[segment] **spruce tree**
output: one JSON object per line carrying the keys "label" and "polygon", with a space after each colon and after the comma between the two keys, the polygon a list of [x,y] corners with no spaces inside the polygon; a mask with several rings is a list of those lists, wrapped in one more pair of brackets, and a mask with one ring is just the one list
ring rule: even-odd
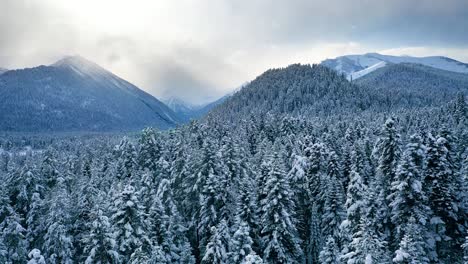
{"label": "spruce tree", "polygon": [[379,192],[376,198],[378,204],[379,210],[376,221],[382,224],[382,230],[379,231],[386,236],[386,241],[390,242],[394,241],[392,237],[393,227],[390,217],[391,217],[389,196],[391,192],[391,185],[395,178],[397,166],[401,156],[400,143],[400,135],[397,131],[395,121],[393,118],[388,118],[382,128],[378,139],[373,151],[373,155],[375,158],[377,163],[376,174],[376,180],[374,188],[378,188]]}
{"label": "spruce tree", "polygon": [[249,254],[254,253],[252,248],[253,244],[253,241],[250,235],[250,229],[246,221],[241,221],[238,225],[238,227],[234,234],[232,240],[234,241],[232,242],[231,257],[232,263],[238,264],[245,260]]}
{"label": "spruce tree", "polygon": [[144,208],[140,204],[137,193],[132,185],[127,184],[121,192],[116,194],[112,208],[112,226],[114,231],[114,235],[119,253],[123,262],[127,262],[132,254],[139,248],[143,246],[144,253],[149,255],[149,253],[151,243],[148,238],[147,233],[147,228],[145,220]]}
{"label": "spruce tree", "polygon": [[324,247],[320,253],[320,258],[319,256],[320,262],[322,264],[340,264],[340,250],[338,246],[333,237],[333,236],[330,235],[327,240]]}
{"label": "spruce tree", "polygon": [[48,207],[48,213],[46,219],[46,227],[47,231],[44,237],[44,244],[43,249],[48,258],[47,262],[52,264],[57,263],[61,263],[66,264],[73,263],[74,251],[73,242],[73,238],[71,233],[72,229],[71,216],[71,201],[69,193],[67,191],[63,178],[59,177],[57,183],[52,191]]}
{"label": "spruce tree", "polygon": [[46,264],[44,257],[41,255],[41,251],[35,248],[33,250],[32,249],[28,255],[28,257],[31,259],[26,263],[29,264]]}
{"label": "spruce tree", "polygon": [[394,237],[396,244],[401,241],[404,235],[404,230],[410,218],[416,219],[417,224],[421,225],[420,230],[426,233],[426,226],[429,220],[430,214],[429,208],[427,205],[427,198],[424,192],[422,183],[423,179],[423,171],[425,167],[425,149],[421,142],[421,139],[417,136],[412,136],[409,143],[407,145],[396,171],[396,175],[391,187],[391,194],[389,195],[391,214],[391,219],[395,229],[395,233]]}
{"label": "spruce tree", "polygon": [[420,225],[414,217],[410,217],[404,232],[405,234],[399,244],[399,248],[395,252],[395,257],[393,258],[393,262],[398,263],[426,264],[430,262],[425,249],[424,233],[422,229],[421,231]]}
{"label": "spruce tree", "polygon": [[96,205],[90,218],[91,224],[89,231],[84,235],[81,242],[85,245],[84,252],[85,259],[84,263],[89,264],[114,263],[119,263],[119,256],[117,249],[116,242],[113,235],[110,223],[108,218],[99,207]]}
{"label": "spruce tree", "polygon": [[26,237],[26,229],[22,225],[23,220],[17,212],[12,207],[8,206],[8,213],[0,224],[0,244],[3,244],[4,250],[3,254],[6,261],[6,263],[25,263],[27,259],[27,255],[28,243]]}
{"label": "spruce tree", "polygon": [[27,232],[26,236],[29,243],[30,247],[38,248],[42,246],[43,242],[43,237],[45,233],[45,228],[43,219],[46,212],[45,204],[39,193],[36,192],[32,194],[30,208],[27,214],[26,218]]}
{"label": "spruce tree", "polygon": [[456,250],[452,243],[456,242],[455,236],[458,232],[458,225],[459,205],[456,197],[457,183],[454,169],[451,159],[449,150],[447,148],[447,141],[444,137],[433,138],[430,134],[428,138],[427,163],[425,182],[425,189],[428,196],[429,204],[433,214],[431,223],[433,234],[436,238],[436,252],[438,256],[444,258],[449,256],[452,250]]}
{"label": "spruce tree", "polygon": [[229,263],[229,250],[230,238],[226,220],[222,220],[217,227],[212,226],[211,231],[211,235],[208,241],[204,255],[201,262],[203,264],[222,264]]}
{"label": "spruce tree", "polygon": [[345,218],[344,203],[344,192],[340,176],[337,157],[335,153],[331,152],[329,155],[327,170],[326,181],[323,200],[324,200],[321,226],[323,235],[327,237],[331,236],[338,247],[341,247],[341,236],[340,225]]}
{"label": "spruce tree", "polygon": [[372,227],[371,223],[372,219],[368,219],[364,214],[360,219],[357,229],[353,234],[352,239],[348,247],[349,251],[344,254],[341,259],[343,263],[348,263],[352,264],[356,263],[390,263],[389,259],[387,256],[386,245]]}
{"label": "spruce tree", "polygon": [[291,196],[292,192],[285,172],[283,163],[277,151],[273,153],[270,164],[272,165],[268,175],[267,181],[264,188],[266,196],[261,202],[262,209],[263,214],[261,218],[261,226],[263,227],[260,233],[263,249],[263,260],[268,263],[293,263],[301,260],[302,256],[302,252],[300,246],[301,241],[298,236],[296,226],[295,228],[296,221],[294,218],[294,204]]}

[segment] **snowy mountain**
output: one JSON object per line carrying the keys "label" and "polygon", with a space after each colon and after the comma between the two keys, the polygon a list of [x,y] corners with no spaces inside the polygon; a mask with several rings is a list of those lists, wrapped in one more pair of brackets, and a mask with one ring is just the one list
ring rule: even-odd
{"label": "snowy mountain", "polygon": [[181,99],[173,97],[169,98],[162,101],[171,109],[176,113],[181,120],[188,121],[194,117],[194,113],[200,109],[205,105],[198,105],[192,104]]}
{"label": "snowy mountain", "polygon": [[0,66],[0,75],[7,71],[8,71],[8,69],[2,68]]}
{"label": "snowy mountain", "polygon": [[375,70],[390,64],[409,63],[420,64],[431,67],[448,71],[462,73],[468,73],[468,64],[463,63],[443,56],[420,57],[400,56],[396,56],[384,55],[376,53],[369,53],[362,55],[350,55],[338,57],[334,59],[330,59],[324,60],[321,64],[346,75],[348,79],[357,79]]}
{"label": "snowy mountain", "polygon": [[148,126],[154,126],[162,129],[172,127],[179,123],[177,115],[170,109],[157,99],[128,82],[109,72],[96,64],[78,56],[65,58],[49,66],[43,66],[18,70],[10,70],[0,76],[0,124],[1,130],[8,131],[123,131],[136,130]]}
{"label": "snowy mountain", "polygon": [[223,102],[234,93],[230,93],[214,101],[208,103],[197,105],[189,103],[180,99],[173,97],[162,101],[177,114],[180,120],[187,122],[193,119],[198,119],[202,117],[208,113],[212,109]]}

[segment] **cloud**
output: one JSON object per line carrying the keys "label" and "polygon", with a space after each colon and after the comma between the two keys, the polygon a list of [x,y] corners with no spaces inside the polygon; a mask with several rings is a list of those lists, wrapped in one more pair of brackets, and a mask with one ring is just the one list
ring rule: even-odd
{"label": "cloud", "polygon": [[156,96],[175,96],[196,102],[219,96],[255,77],[268,68],[285,66],[297,62],[306,63],[319,62],[324,59],[347,54],[380,51],[394,54],[401,53],[412,55],[444,55],[467,62],[468,43],[468,0],[394,0],[390,1],[358,0],[351,1],[337,0],[299,0],[281,1],[253,0],[189,0],[167,1],[84,0],[78,1],[46,0],[0,0],[0,67],[19,68],[51,63],[65,55],[79,54],[107,68]]}

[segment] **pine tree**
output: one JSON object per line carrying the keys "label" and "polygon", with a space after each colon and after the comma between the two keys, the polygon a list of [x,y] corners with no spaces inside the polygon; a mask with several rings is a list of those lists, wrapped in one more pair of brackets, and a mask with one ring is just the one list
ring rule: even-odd
{"label": "pine tree", "polygon": [[425,264],[430,262],[425,249],[424,235],[417,221],[414,217],[411,217],[405,229],[405,234],[403,238],[400,242],[399,247],[396,251],[395,257],[393,258],[393,262],[398,263]]}
{"label": "pine tree", "polygon": [[292,191],[288,182],[282,161],[279,156],[278,152],[275,152],[271,158],[270,164],[272,164],[265,187],[266,197],[261,202],[263,214],[261,218],[261,225],[263,228],[260,233],[263,247],[263,260],[268,263],[292,263],[300,260],[302,256],[302,252],[300,248],[300,242],[295,225],[296,221],[293,217],[294,210],[294,206],[292,198]]}
{"label": "pine tree", "polygon": [[85,264],[117,263],[119,263],[119,255],[116,246],[116,242],[113,235],[108,217],[104,215],[103,211],[97,206],[94,209],[90,219],[91,223],[91,227],[88,233],[84,235],[82,241],[85,246],[84,250],[85,258]]}
{"label": "pine tree", "polygon": [[425,182],[425,189],[428,196],[429,204],[433,214],[431,221],[433,232],[433,236],[436,236],[436,252],[438,256],[443,258],[448,256],[455,248],[451,246],[457,232],[458,212],[459,206],[456,197],[456,185],[457,183],[453,169],[453,165],[451,161],[450,153],[446,146],[448,141],[442,137],[434,139],[430,134],[428,138],[427,163]]}
{"label": "pine tree", "polygon": [[247,255],[241,263],[242,264],[262,264],[264,263],[261,257],[256,254],[255,252],[252,252],[248,255]]}
{"label": "pine tree", "polygon": [[330,235],[328,238],[324,247],[320,253],[320,263],[323,264],[339,264],[340,262],[340,250],[333,237]]}
{"label": "pine tree", "polygon": [[160,183],[155,200],[163,201],[159,204],[160,209],[156,211],[159,213],[159,217],[157,217],[154,226],[159,227],[159,238],[158,242],[162,251],[165,255],[165,259],[171,263],[194,263],[194,259],[191,253],[190,245],[186,236],[187,228],[185,227],[174,200],[172,191],[169,180],[163,179]]}
{"label": "pine tree", "polygon": [[66,264],[73,263],[74,250],[73,243],[73,238],[71,235],[71,215],[70,211],[71,201],[66,189],[63,178],[59,177],[57,183],[52,191],[50,200],[48,206],[49,210],[46,219],[46,225],[47,231],[44,237],[44,245],[43,249],[48,257],[48,263],[61,263]]}
{"label": "pine tree", "polygon": [[236,231],[233,236],[233,243],[232,241],[233,246],[231,251],[231,255],[232,263],[240,263],[246,259],[248,255],[254,252],[252,248],[253,244],[253,240],[250,236],[250,229],[248,225],[245,221],[241,221],[238,225],[238,229]]}
{"label": "pine tree", "polygon": [[343,246],[342,253],[345,254],[349,252],[354,250],[352,243],[354,235],[359,232],[359,227],[361,220],[364,216],[366,212],[365,196],[367,192],[367,187],[363,183],[362,179],[359,173],[358,174],[353,168],[350,173],[351,179],[348,186],[347,197],[345,205],[346,209],[346,219],[342,222],[340,227],[342,231],[342,238]]}
{"label": "pine tree", "polygon": [[404,235],[404,230],[410,218],[416,219],[417,224],[421,225],[420,230],[425,233],[426,225],[429,220],[430,213],[427,204],[427,199],[422,186],[423,176],[423,171],[425,167],[425,148],[421,143],[421,139],[416,136],[412,136],[403,154],[401,161],[396,170],[396,175],[391,187],[391,193],[389,197],[391,213],[391,219],[395,229],[395,233],[394,237],[396,244],[401,241]]}
{"label": "pine tree", "polygon": [[0,244],[3,244],[5,252],[3,253],[6,263],[25,263],[27,259],[27,251],[28,245],[25,234],[26,234],[26,229],[20,223],[24,221],[17,212],[12,207],[8,206],[8,212],[6,216],[2,222],[0,222]]}
{"label": "pine tree", "polygon": [[74,229],[73,231],[75,239],[75,255],[80,257],[80,261],[84,261],[87,257],[83,253],[85,246],[83,243],[83,236],[89,233],[92,228],[93,223],[95,204],[97,200],[97,196],[99,191],[95,188],[95,182],[93,178],[89,178],[86,176],[82,178],[85,182],[80,183],[80,188],[78,194],[76,207],[74,211],[75,213]]}
{"label": "pine tree", "polygon": [[44,257],[41,255],[41,251],[35,248],[28,254],[28,257],[31,259],[26,263],[29,264],[46,264]]}
{"label": "pine tree", "polygon": [[[153,247],[151,257],[148,263],[149,264],[169,264],[172,263],[168,261],[163,251],[159,245]],[[134,264],[138,264],[142,262],[137,262]]]}
{"label": "pine tree", "polygon": [[183,225],[181,217],[174,203],[169,204],[170,210],[169,224],[167,228],[168,232],[168,236],[165,240],[170,243],[170,263],[187,264],[195,263],[195,260],[191,252],[191,248],[188,240],[186,236],[187,228]]}
{"label": "pine tree", "polygon": [[59,173],[57,169],[57,154],[56,150],[51,147],[49,147],[44,154],[42,162],[40,169],[40,173],[43,179],[45,179],[46,186],[50,189],[52,189],[57,184],[57,180],[59,176]]}
{"label": "pine tree", "polygon": [[382,232],[388,236],[393,228],[391,225],[390,216],[390,210],[389,205],[390,201],[386,200],[391,191],[391,184],[394,180],[398,161],[400,158],[400,136],[397,132],[394,118],[388,118],[381,131],[380,137],[378,140],[374,149],[374,155],[376,158],[378,163],[376,173],[377,187],[380,191],[378,198],[379,200],[380,213],[376,216],[380,218],[377,220],[383,224],[383,228]]}
{"label": "pine tree", "polygon": [[203,258],[201,262],[203,264],[224,264],[229,263],[229,245],[230,237],[229,237],[227,224],[225,220],[222,220],[217,227],[211,227],[211,235],[208,242]]}
{"label": "pine tree", "polygon": [[43,245],[43,237],[45,233],[45,228],[43,218],[46,212],[45,204],[39,193],[36,192],[32,194],[30,208],[27,214],[26,218],[27,232],[26,236],[29,243],[30,247],[35,247],[37,248]]}
{"label": "pine tree", "polygon": [[123,180],[128,180],[132,178],[132,175],[134,175],[137,167],[137,153],[135,147],[128,139],[129,138],[124,138],[116,148],[114,152],[117,152],[117,170],[116,175],[118,179]]}
{"label": "pine tree", "polygon": [[213,167],[208,173],[207,177],[200,196],[200,203],[201,207],[200,209],[198,226],[200,235],[202,236],[202,244],[206,246],[206,239],[208,238],[209,230],[212,226],[215,226],[219,223],[220,219],[226,219],[233,216],[228,215],[229,210],[225,208],[230,206],[225,194],[230,191],[226,189],[228,185],[228,172],[221,169],[222,165],[216,165],[216,172]]}
{"label": "pine tree", "polygon": [[365,216],[362,216],[359,223],[357,227],[357,231],[354,233],[351,241],[349,247],[350,250],[343,256],[341,260],[345,263],[353,264],[364,263],[390,263],[389,259],[387,255],[385,244],[378,235],[372,227],[371,223],[371,219],[369,219]]}
{"label": "pine tree", "polygon": [[327,237],[331,235],[335,243],[340,247],[341,239],[340,225],[345,218],[345,212],[343,207],[344,199],[344,191],[343,189],[339,171],[336,153],[332,152],[329,155],[328,165],[326,179],[326,188],[323,199],[324,201],[321,228],[322,226],[322,234]]}
{"label": "pine tree", "polygon": [[138,156],[137,160],[141,170],[147,169],[151,172],[157,173],[157,163],[161,157],[162,154],[161,145],[159,141],[159,138],[156,132],[153,128],[146,128],[141,132],[138,144]]}
{"label": "pine tree", "polygon": [[257,199],[256,192],[252,190],[257,190],[255,179],[249,175],[244,175],[241,181],[239,191],[237,205],[237,210],[235,219],[237,224],[245,222],[249,228],[249,235],[253,242],[253,247],[259,250],[260,244],[258,230],[258,215]]}
{"label": "pine tree", "polygon": [[116,194],[112,208],[112,224],[114,231],[114,235],[119,253],[123,257],[120,259],[124,262],[129,261],[129,257],[134,253],[137,248],[144,247],[141,249],[148,250],[143,253],[149,254],[149,247],[151,243],[148,238],[147,233],[147,228],[145,220],[144,209],[140,204],[137,193],[132,185],[127,184],[121,193]]}
{"label": "pine tree", "polygon": [[7,179],[7,189],[9,190],[9,194],[11,202],[15,209],[22,217],[26,217],[27,213],[30,209],[31,200],[33,193],[38,192],[40,193],[43,192],[43,187],[41,184],[41,179],[35,172],[34,166],[28,161],[25,162],[27,163],[13,173]]}

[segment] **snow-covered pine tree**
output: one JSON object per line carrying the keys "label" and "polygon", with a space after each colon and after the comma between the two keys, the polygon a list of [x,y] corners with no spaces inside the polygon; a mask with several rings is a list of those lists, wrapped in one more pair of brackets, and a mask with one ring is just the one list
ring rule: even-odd
{"label": "snow-covered pine tree", "polygon": [[322,198],[324,202],[323,207],[322,221],[321,222],[322,235],[326,237],[331,236],[339,249],[341,246],[341,236],[340,225],[345,218],[344,203],[344,193],[338,165],[338,157],[333,151],[328,154],[327,174],[325,177],[326,185],[323,193],[324,197]]}
{"label": "snow-covered pine tree", "polygon": [[92,228],[93,223],[95,204],[98,200],[96,198],[99,192],[95,187],[94,177],[88,178],[88,176],[83,176],[80,180],[79,190],[77,194],[76,206],[74,209],[74,225],[73,231],[75,239],[74,242],[75,246],[75,254],[80,261],[84,261],[87,257],[83,253],[84,248],[87,246],[83,244],[84,235],[89,233]]}
{"label": "snow-covered pine tree", "polygon": [[253,247],[258,250],[260,246],[260,243],[258,227],[258,219],[257,194],[255,190],[257,190],[256,182],[252,175],[245,174],[241,180],[239,189],[239,193],[237,199],[237,209],[235,218],[236,220],[236,224],[238,225],[243,222],[245,222],[249,228],[249,235],[253,242]]}
{"label": "snow-covered pine tree", "polygon": [[353,234],[352,239],[348,247],[349,251],[344,254],[341,259],[342,263],[356,264],[360,263],[379,264],[390,263],[390,259],[387,255],[386,247],[385,243],[374,230],[371,224],[372,220],[367,218],[365,215],[361,215],[360,222],[357,227],[357,231]]}
{"label": "snow-covered pine tree", "polygon": [[360,228],[359,226],[362,218],[364,217],[366,209],[367,209],[364,196],[368,193],[367,186],[365,186],[361,177],[359,173],[352,169],[350,173],[351,179],[348,186],[346,204],[345,202],[346,212],[346,219],[342,222],[340,227],[342,231],[342,240],[343,244],[342,253],[346,255],[349,251],[353,251],[352,244],[353,238]]}
{"label": "snow-covered pine tree", "polygon": [[436,240],[436,252],[438,256],[443,258],[448,257],[454,249],[453,244],[457,232],[458,212],[459,205],[456,198],[456,185],[457,183],[451,162],[450,153],[446,146],[448,141],[443,137],[433,138],[430,134],[428,138],[427,163],[425,174],[424,186],[428,197],[430,209],[432,210],[433,215],[430,221],[433,234]]}
{"label": "snow-covered pine tree", "polygon": [[[157,246],[153,246],[151,256],[149,260],[148,264],[171,264],[171,262],[166,259],[166,256],[160,246],[156,245]],[[134,264],[138,264],[141,262],[137,262]],[[143,263],[145,263],[144,261]]]}
{"label": "snow-covered pine tree", "polygon": [[35,248],[33,250],[32,249],[28,255],[28,257],[31,259],[26,263],[29,264],[46,264],[44,257],[41,255],[41,251]]}
{"label": "snow-covered pine tree", "polygon": [[425,249],[424,232],[421,228],[421,226],[414,217],[410,217],[410,218],[405,228],[404,234],[405,234],[399,244],[399,248],[395,252],[395,257],[393,258],[393,262],[398,263],[426,264],[430,263],[427,253]]}
{"label": "snow-covered pine tree", "polygon": [[262,264],[264,263],[261,257],[256,254],[255,252],[252,252],[248,255],[247,255],[241,263],[242,264]]}
{"label": "snow-covered pine tree", "polygon": [[174,203],[170,203],[169,206],[170,213],[167,230],[168,236],[165,240],[169,242],[170,248],[170,257],[169,263],[184,264],[191,264],[195,263],[195,259],[192,255],[190,244],[188,240],[186,235],[188,228],[185,227],[182,219]]}
{"label": "snow-covered pine tree", "polygon": [[44,202],[39,193],[37,192],[32,194],[29,210],[26,217],[27,232],[26,236],[30,247],[37,248],[42,246],[43,242],[43,237],[45,233],[44,221],[43,221],[46,210]]}
{"label": "snow-covered pine tree", "polygon": [[[27,255],[28,243],[26,237],[26,229],[22,225],[23,220],[19,214],[9,205],[7,200],[6,209],[2,209],[2,214],[6,213],[3,220],[0,223],[0,243],[3,247],[3,250],[0,247],[0,251],[4,251],[1,255],[2,255],[6,262],[4,263],[25,263],[27,259]],[[0,199],[4,201],[6,199]]]}
{"label": "snow-covered pine tree", "polygon": [[230,254],[232,264],[233,263],[240,264],[246,259],[249,254],[254,253],[252,247],[253,245],[253,241],[250,235],[250,229],[246,221],[241,221],[238,225],[238,227],[234,234],[232,238],[232,248]]}
{"label": "snow-covered pine tree", "polygon": [[[38,192],[40,193],[44,191],[41,183],[44,178],[40,178],[40,176],[35,173],[35,166],[30,161],[26,160],[25,164],[21,167],[16,170],[8,176],[7,181],[6,187],[9,192],[9,195],[11,203],[15,209],[15,211],[21,215],[21,217],[25,218],[28,211],[29,211],[30,207],[31,200],[33,193]],[[50,170],[56,172],[55,168]],[[56,182],[55,176],[53,176],[55,180]]]}
{"label": "snow-covered pine tree", "polygon": [[[136,149],[132,142],[127,138],[123,138],[118,146],[116,146],[115,150],[117,157],[117,165],[116,177],[121,180],[125,180],[128,181],[132,176],[135,172],[137,168],[137,154]],[[134,181],[137,179],[133,179]]]}
{"label": "snow-covered pine tree", "polygon": [[228,201],[226,193],[230,191],[225,189],[228,185],[228,172],[219,159],[217,160],[212,168],[207,173],[205,183],[200,195],[200,208],[198,226],[199,233],[201,236],[202,245],[206,245],[209,235],[209,231],[212,226],[215,226],[219,223],[220,219],[226,219],[233,216],[228,214],[229,210],[226,208],[231,205],[227,203]]}
{"label": "snow-covered pine tree", "polygon": [[340,264],[340,251],[339,247],[332,236],[330,235],[327,240],[323,249],[321,250],[319,259],[321,264]]}
{"label": "snow-covered pine tree", "polygon": [[270,160],[271,167],[264,187],[266,196],[261,202],[262,209],[263,214],[261,218],[261,226],[263,227],[260,233],[263,249],[263,260],[267,263],[293,263],[301,260],[303,254],[300,246],[301,242],[298,236],[296,226],[295,228],[296,221],[294,218],[294,205],[292,197],[292,191],[289,184],[283,163],[277,151],[275,151]]}
{"label": "snow-covered pine tree", "polygon": [[44,179],[46,186],[50,189],[51,189],[55,186],[57,182],[57,178],[59,177],[59,173],[57,169],[57,152],[54,148],[50,147],[45,151],[40,169],[40,174],[43,179]]}
{"label": "snow-covered pine tree", "polygon": [[161,145],[157,132],[152,128],[145,128],[141,133],[140,137],[138,141],[138,153],[137,160],[141,170],[148,169],[150,172],[157,173],[157,164],[162,154]]}
{"label": "snow-covered pine tree", "polygon": [[184,225],[182,218],[173,199],[173,195],[170,183],[168,179],[162,179],[158,188],[157,195],[153,198],[161,209],[155,210],[151,210],[150,216],[156,216],[155,212],[160,213],[158,217],[149,218],[155,220],[150,226],[154,226],[160,230],[156,241],[158,242],[166,260],[170,263],[194,263],[195,261],[191,253],[190,245],[186,236],[187,229]]}
{"label": "snow-covered pine tree", "polygon": [[373,151],[373,155],[377,161],[376,176],[376,182],[374,188],[378,188],[379,192],[378,197],[376,197],[379,209],[380,212],[376,215],[377,219],[374,221],[382,223],[382,228],[381,232],[387,236],[389,242],[392,240],[390,236],[393,229],[390,217],[390,208],[389,206],[390,202],[387,198],[391,192],[391,184],[394,180],[397,166],[401,156],[400,143],[400,135],[397,130],[394,118],[388,118],[382,128],[381,132]]}
{"label": "snow-covered pine tree", "polygon": [[112,207],[112,225],[117,246],[122,261],[125,262],[129,261],[130,257],[138,248],[143,247],[142,249],[146,250],[144,253],[149,255],[151,243],[148,237],[147,230],[147,226],[145,220],[144,208],[140,204],[137,193],[132,185],[128,184],[124,188],[120,193],[116,193]]}
{"label": "snow-covered pine tree", "polygon": [[206,251],[205,249],[204,255],[201,262],[203,264],[225,264],[229,263],[230,237],[227,223],[224,219],[215,227],[211,227],[211,235],[206,246]]}
{"label": "snow-covered pine tree", "polygon": [[48,203],[48,213],[45,219],[46,227],[47,231],[44,237],[44,243],[43,248],[48,260],[46,262],[54,264],[58,263],[65,264],[69,264],[73,263],[74,251],[73,242],[73,238],[71,234],[72,229],[71,216],[71,202],[70,195],[67,191],[63,178],[58,177],[57,182],[50,196]]}
{"label": "snow-covered pine tree", "polygon": [[396,171],[395,179],[392,183],[390,196],[389,194],[391,215],[391,219],[395,229],[393,237],[395,246],[403,239],[405,229],[411,216],[416,220],[416,224],[420,225],[419,230],[425,234],[427,231],[427,225],[430,215],[430,210],[427,204],[427,198],[422,185],[423,177],[423,173],[425,166],[425,148],[421,142],[421,138],[416,135],[410,136],[410,141],[407,145]]}
{"label": "snow-covered pine tree", "polygon": [[109,220],[102,210],[97,204],[94,208],[89,220],[91,223],[90,228],[87,233],[83,235],[82,242],[85,246],[84,250],[85,264],[117,263],[119,263],[119,254]]}

